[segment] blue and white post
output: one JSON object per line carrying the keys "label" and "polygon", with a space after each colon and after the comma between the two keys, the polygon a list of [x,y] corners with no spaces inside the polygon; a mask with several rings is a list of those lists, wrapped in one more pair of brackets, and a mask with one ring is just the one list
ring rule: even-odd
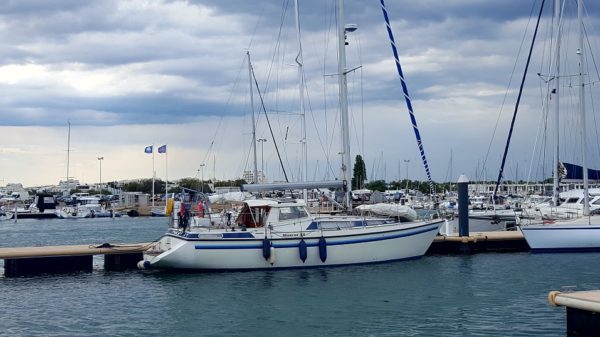
{"label": "blue and white post", "polygon": [[459,228],[459,237],[465,237],[469,236],[469,229],[468,208],[469,200],[468,189],[469,181],[465,174],[459,176],[457,183],[458,193],[458,206]]}

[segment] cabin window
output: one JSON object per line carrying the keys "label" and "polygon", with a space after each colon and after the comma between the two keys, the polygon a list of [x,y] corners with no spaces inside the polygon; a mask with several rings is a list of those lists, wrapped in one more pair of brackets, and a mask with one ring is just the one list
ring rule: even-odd
{"label": "cabin window", "polygon": [[249,228],[259,227],[263,227],[266,219],[267,219],[270,210],[270,206],[258,207],[249,207],[245,206],[238,216],[236,223],[243,225]]}
{"label": "cabin window", "polygon": [[288,220],[297,219],[308,217],[308,215],[304,207],[295,206],[292,206],[288,207],[283,207],[279,208],[279,219],[280,221],[284,220]]}
{"label": "cabin window", "polygon": [[580,199],[578,198],[570,198],[565,202],[570,204],[574,203],[578,203],[576,202]]}
{"label": "cabin window", "polygon": [[596,205],[600,205],[600,198],[596,200],[591,204]]}

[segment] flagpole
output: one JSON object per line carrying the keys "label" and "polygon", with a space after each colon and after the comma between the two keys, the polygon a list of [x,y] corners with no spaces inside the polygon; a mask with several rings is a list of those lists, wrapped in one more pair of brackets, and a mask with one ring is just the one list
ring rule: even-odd
{"label": "flagpole", "polygon": [[165,191],[165,204],[168,200],[168,150],[167,152],[165,148],[165,160],[166,174]]}
{"label": "flagpole", "polygon": [[151,148],[152,152],[152,165],[153,169],[152,184],[152,207],[154,207],[154,200],[155,186],[154,188],[155,182],[155,158],[154,149],[154,145],[153,143]]}

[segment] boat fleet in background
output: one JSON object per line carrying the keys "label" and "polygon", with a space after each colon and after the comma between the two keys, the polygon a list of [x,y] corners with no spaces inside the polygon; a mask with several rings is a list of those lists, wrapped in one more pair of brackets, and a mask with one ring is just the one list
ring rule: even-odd
{"label": "boat fleet in background", "polygon": [[21,200],[17,197],[0,198],[0,218],[11,219],[15,220],[22,219],[48,219],[59,218],[63,219],[68,218],[95,218],[120,217],[121,213],[114,211],[112,206],[114,199],[103,196],[92,196],[87,193],[76,193],[67,198],[60,198],[60,203],[57,197],[49,194],[37,194],[29,204],[26,200]]}

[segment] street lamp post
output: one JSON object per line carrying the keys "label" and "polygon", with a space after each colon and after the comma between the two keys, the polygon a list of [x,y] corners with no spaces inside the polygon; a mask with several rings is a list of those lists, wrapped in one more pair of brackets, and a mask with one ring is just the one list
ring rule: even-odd
{"label": "street lamp post", "polygon": [[105,158],[103,157],[97,157],[97,158],[99,162],[99,177],[100,193],[102,193],[102,160]]}
{"label": "street lamp post", "polygon": [[204,193],[203,188],[203,173],[205,164],[203,163],[204,164],[200,164],[201,172],[201,192]]}
{"label": "street lamp post", "polygon": [[408,176],[409,178],[408,173],[408,165],[410,161],[411,160],[405,159],[403,160],[406,165],[406,193],[408,196]]}
{"label": "street lamp post", "polygon": [[[256,140],[261,143],[261,174],[262,176],[261,183],[264,183],[264,144],[267,140],[268,139],[261,138]],[[258,177],[255,177],[255,180],[258,181]]]}

